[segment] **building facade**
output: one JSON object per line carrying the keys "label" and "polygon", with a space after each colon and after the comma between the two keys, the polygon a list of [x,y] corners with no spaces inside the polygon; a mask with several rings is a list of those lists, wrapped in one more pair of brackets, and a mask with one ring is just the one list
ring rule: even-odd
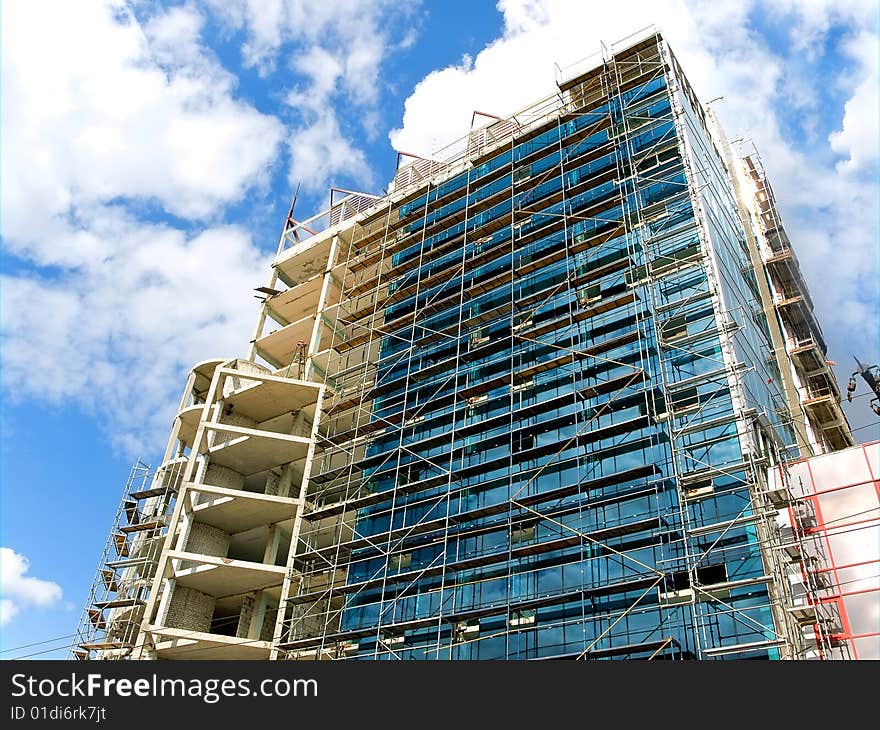
{"label": "building facade", "polygon": [[335,191],[328,212],[302,223],[288,216],[248,355],[205,362],[192,369],[160,470],[134,472],[84,620],[79,656],[109,658],[446,659],[625,658],[666,659],[791,658],[844,656],[845,648],[826,622],[810,623],[799,605],[819,600],[820,586],[804,598],[790,578],[803,569],[796,550],[805,536],[778,517],[806,500],[769,476],[790,460],[853,444],[808,295],[780,220],[763,219],[769,188],[762,169],[740,163],[692,91],[667,43],[654,32],[613,49],[590,68],[558,82],[558,93],[509,118],[475,129],[445,160],[407,160],[384,197]]}
{"label": "building facade", "polygon": [[880,442],[875,441],[842,450],[789,462],[784,473],[780,465],[770,472],[770,486],[786,484],[799,497],[789,509],[779,512],[779,526],[787,535],[800,530],[800,539],[787,541],[786,549],[796,558],[801,570],[792,571],[789,577],[803,625],[823,623],[825,628],[811,654],[817,658],[841,654],[854,659],[880,659],[880,507]]}

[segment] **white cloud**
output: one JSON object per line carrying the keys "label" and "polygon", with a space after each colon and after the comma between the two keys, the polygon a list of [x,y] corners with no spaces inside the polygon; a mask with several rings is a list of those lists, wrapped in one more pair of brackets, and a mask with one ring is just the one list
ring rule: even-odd
{"label": "white cloud", "polygon": [[324,48],[315,46],[296,56],[292,63],[295,69],[311,80],[311,87],[305,92],[298,93],[295,89],[288,94],[287,103],[291,106],[298,106],[317,113],[324,109],[330,96],[335,89],[339,78],[343,73],[343,65],[336,57]]}
{"label": "white cloud", "polygon": [[167,67],[182,69],[197,67],[211,75],[221,77],[225,74],[222,69],[205,57],[200,38],[204,23],[204,17],[192,6],[179,6],[169,8],[166,12],[150,17],[143,30],[149,40],[150,51],[153,59]]}
{"label": "white cloud", "polygon": [[[873,362],[878,356],[877,328],[862,325],[876,319],[877,283],[877,59],[876,3],[871,0],[790,0],[776,5],[728,0],[710,3],[679,0],[631,0],[622,13],[620,4],[569,3],[564,0],[500,0],[497,5],[504,17],[504,31],[473,58],[433,72],[419,82],[407,100],[401,126],[389,134],[395,149],[426,156],[468,133],[473,110],[505,116],[555,91],[555,63],[564,67],[599,52],[602,42],[611,43],[652,22],[664,33],[701,99],[725,98],[713,106],[731,137],[751,138],[761,152],[814,297],[835,360],[857,347]],[[842,120],[832,136],[800,147],[787,131],[794,120],[810,135],[821,112],[826,120]],[[756,17],[788,29],[793,45],[786,51],[770,49],[751,19]],[[852,58],[854,68],[838,75],[819,64],[836,42],[836,51]],[[837,111],[822,106],[821,85],[833,87],[850,99]]]}
{"label": "white cloud", "polygon": [[860,80],[854,90],[852,97],[845,103],[842,127],[828,138],[832,149],[844,158],[837,167],[845,172],[866,172],[871,175],[876,175],[877,162],[880,155],[880,129],[878,125],[878,110],[880,106],[880,43],[876,34],[863,32],[846,43],[847,53],[857,61],[857,75]]}
{"label": "white cloud", "polygon": [[122,5],[101,3],[31,2],[2,4],[3,84],[4,89],[2,178],[16,183],[5,187],[2,212],[4,239],[44,233],[39,222],[69,213],[79,205],[105,202],[121,197],[156,201],[174,215],[204,218],[222,204],[240,199],[270,164],[283,134],[280,122],[233,98],[234,78],[198,46],[196,39],[202,20],[195,12],[179,7],[142,28]]}
{"label": "white cloud", "polygon": [[[130,454],[160,448],[179,395],[181,370],[206,357],[242,355],[256,315],[252,288],[265,282],[267,259],[242,228],[222,224],[223,207],[262,187],[284,135],[283,124],[235,97],[236,80],[202,44],[203,16],[191,6],[177,6],[138,23],[123,3],[28,2],[2,4],[2,234],[5,251],[25,263],[2,278],[0,324],[6,397],[74,402],[94,410],[116,445]],[[198,221],[187,231],[144,219],[166,213]],[[211,216],[210,228],[197,223]]]}
{"label": "white cloud", "polygon": [[55,582],[28,575],[30,565],[27,558],[8,547],[0,547],[0,619],[0,625],[7,623],[25,607],[47,607],[61,603],[63,595],[61,587]]}
{"label": "white cloud", "polygon": [[[288,58],[290,67],[305,77],[307,83],[291,88],[286,98],[296,119],[287,141],[291,154],[290,181],[302,184],[304,191],[313,193],[325,190],[328,185],[343,179],[366,188],[374,186],[375,178],[364,154],[352,140],[356,126],[370,138],[377,134],[380,68],[390,52],[413,40],[412,13],[417,0],[235,0],[206,0],[207,4],[229,31],[243,31],[245,38],[242,48],[243,62],[266,76],[274,71],[281,59]],[[395,39],[398,34],[403,38],[398,44]],[[336,113],[342,107],[347,113]]]}
{"label": "white cloud", "polygon": [[[268,260],[241,227],[222,225],[224,207],[263,190],[279,150],[290,150],[290,179],[315,192],[339,175],[368,186],[375,180],[365,155],[344,132],[331,102],[346,99],[361,120],[375,119],[378,69],[392,33],[382,16],[393,4],[360,1],[354,6],[332,2],[192,3],[159,10],[138,20],[122,0],[76,6],[65,2],[5,3],[2,7],[2,138],[0,152],[2,239],[6,252],[27,264],[2,278],[0,326],[6,397],[77,403],[97,413],[116,446],[132,455],[159,448],[178,399],[182,370],[207,357],[242,355],[257,315],[251,288],[265,282]],[[202,35],[208,12],[215,12],[229,30],[243,30],[245,61],[267,71],[280,59],[306,80],[290,100],[300,108],[291,129],[236,97],[237,80],[205,45]],[[194,225],[152,222],[165,213],[195,221]]]}
{"label": "white cloud", "polygon": [[20,611],[12,600],[0,598],[0,626],[1,626],[7,623]]}
{"label": "white cloud", "polygon": [[327,111],[316,115],[313,122],[292,134],[288,142],[291,158],[289,181],[292,187],[302,181],[304,189],[317,190],[326,188],[326,183],[333,177],[334,173],[344,170],[349,177],[371,187],[376,180],[363,151],[357,148],[340,133],[337,117],[331,112]]}
{"label": "white cloud", "polygon": [[243,59],[246,64],[268,73],[274,68],[285,45],[293,40],[306,49],[316,46],[331,49],[351,67],[356,69],[367,48],[376,50],[381,54],[388,39],[388,12],[407,15],[413,4],[412,0],[395,1],[391,0],[204,0],[206,4],[229,30],[245,30],[246,36],[242,51]]}
{"label": "white cloud", "polygon": [[761,10],[767,13],[772,22],[784,18],[795,50],[808,52],[810,61],[821,51],[820,47],[826,35],[833,25],[859,26],[876,27],[877,6],[875,0],[777,0],[760,6]]}
{"label": "white cloud", "polygon": [[[575,4],[560,0],[500,0],[498,7],[503,14],[504,32],[472,59],[467,57],[459,64],[433,72],[420,82],[406,102],[402,126],[391,132],[390,139],[396,149],[429,156],[439,147],[467,134],[473,110],[504,116],[555,92],[556,67],[575,70],[589,56],[599,60],[601,44],[613,42],[652,22],[660,24],[678,56],[689,61],[686,67],[693,85],[714,88],[718,73],[718,62],[706,48],[707,35],[714,34],[716,44],[724,44],[727,50],[738,50],[734,46],[749,42],[739,25],[749,5],[737,2],[720,2],[701,7],[699,19],[681,0],[635,0],[627,3],[627,13],[613,5]],[[740,84],[765,82],[730,60],[729,70]],[[773,74],[773,65],[762,70]]]}
{"label": "white cloud", "polygon": [[84,249],[77,265],[59,281],[46,276],[8,275],[0,280],[5,388],[14,397],[34,397],[54,402],[75,399],[111,421],[109,430],[116,445],[131,454],[157,447],[166,433],[182,386],[178,373],[208,356],[242,356],[257,314],[251,290],[265,281],[269,257],[258,253],[247,233],[237,226],[213,227],[191,237],[171,227],[137,222],[118,210],[105,208],[91,213],[85,222],[88,234],[62,229],[51,240],[62,249]]}

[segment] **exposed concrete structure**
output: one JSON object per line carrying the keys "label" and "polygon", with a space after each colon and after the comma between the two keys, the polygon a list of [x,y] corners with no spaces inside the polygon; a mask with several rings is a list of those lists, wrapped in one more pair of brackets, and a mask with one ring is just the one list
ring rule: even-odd
{"label": "exposed concrete structure", "polygon": [[813,310],[813,303],[801,272],[797,257],[782,223],[774,195],[759,156],[755,154],[745,157],[737,176],[744,181],[741,201],[745,205],[751,202],[752,231],[761,261],[766,272],[772,306],[778,313],[778,317],[768,316],[776,335],[783,339],[781,343],[775,342],[778,366],[783,372],[787,390],[794,386],[797,394],[786,392],[799,427],[799,439],[805,439],[802,449],[814,454],[850,447],[855,443],[841,405],[840,389],[826,357],[827,346],[820,326]]}
{"label": "exposed concrete structure", "polygon": [[559,81],[559,93],[511,117],[474,129],[449,160],[414,160],[401,166],[386,197],[334,192],[329,211],[304,222],[287,219],[247,356],[201,362],[190,374],[162,464],[150,481],[144,468],[134,472],[103,562],[108,578],[93,593],[78,652],[82,658],[533,658],[793,658],[843,655],[835,635],[819,625],[806,637],[800,603],[820,601],[820,585],[796,593],[789,578],[809,536],[778,517],[803,500],[786,481],[768,483],[767,470],[795,458],[852,444],[805,285],[753,157],[740,165],[694,95],[667,44],[653,32],[614,47],[607,57]]}

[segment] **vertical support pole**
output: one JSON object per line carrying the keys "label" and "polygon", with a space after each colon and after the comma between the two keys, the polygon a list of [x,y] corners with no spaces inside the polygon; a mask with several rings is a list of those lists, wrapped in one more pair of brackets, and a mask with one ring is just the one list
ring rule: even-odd
{"label": "vertical support pole", "polygon": [[325,385],[319,387],[311,433],[298,494],[298,501],[290,542],[286,564],[287,568],[282,585],[278,611],[273,632],[273,638],[270,659],[277,659],[279,651],[278,646],[282,639],[287,604],[290,594],[294,570],[294,560],[302,527],[303,513],[305,509],[308,484],[315,452],[320,420],[320,413],[323,407],[323,401],[325,394]]}
{"label": "vertical support pole", "polygon": [[339,234],[334,234],[332,239],[326,267],[324,274],[313,327],[306,354],[305,367],[301,379],[312,380],[313,357],[317,354],[323,322],[324,312],[327,306],[328,293],[332,277],[331,273],[336,261],[339,248]]}

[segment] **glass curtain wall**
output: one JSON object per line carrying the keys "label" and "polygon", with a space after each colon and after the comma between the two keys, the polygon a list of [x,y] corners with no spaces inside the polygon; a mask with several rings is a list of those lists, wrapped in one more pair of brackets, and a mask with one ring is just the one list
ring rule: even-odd
{"label": "glass curtain wall", "polygon": [[[761,411],[765,446],[792,442],[778,413],[780,388],[729,182],[680,73],[657,37],[613,57],[573,86],[563,87],[554,119],[471,161],[469,168],[424,189],[388,213],[385,252],[366,267],[340,264],[343,306],[352,320],[359,308],[374,326],[370,334],[349,341],[362,352],[328,368],[328,382],[370,371],[357,399],[339,407],[324,455],[313,471],[313,483],[351,495],[346,519],[316,518],[296,564],[304,576],[292,601],[289,644],[299,649],[332,647],[339,657],[374,659],[451,659],[775,657],[773,623],[751,503],[753,468],[741,445],[754,436],[746,411]],[[728,654],[724,647],[758,646]]]}

